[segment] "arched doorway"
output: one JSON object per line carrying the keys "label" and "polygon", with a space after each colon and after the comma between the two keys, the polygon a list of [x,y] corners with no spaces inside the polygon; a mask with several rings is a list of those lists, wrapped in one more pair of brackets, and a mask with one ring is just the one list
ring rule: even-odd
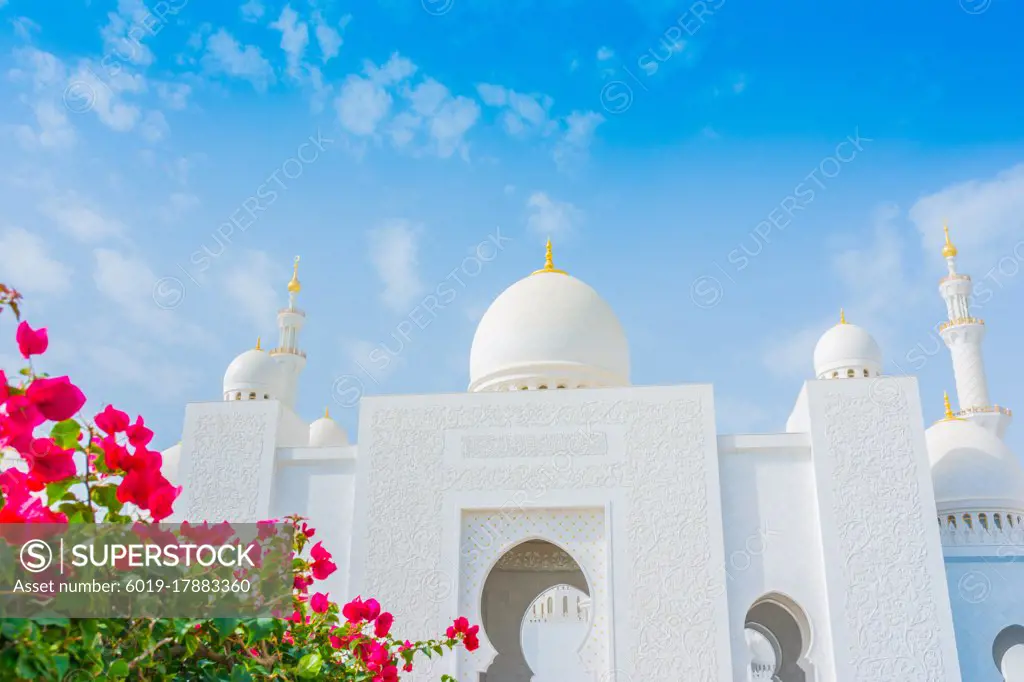
{"label": "arched doorway", "polygon": [[[592,616],[589,607],[589,597],[592,593],[581,567],[567,552],[554,544],[543,540],[528,540],[505,552],[490,571],[483,586],[481,610],[483,629],[497,653],[486,672],[480,675],[481,682],[576,682],[588,679],[578,652],[589,630]],[[524,648],[524,634],[534,665],[551,664],[565,676],[547,680],[534,677],[546,671],[532,669]],[[571,651],[550,652],[553,643],[574,639],[581,634]],[[549,636],[559,630],[554,642],[545,641],[538,631],[547,628]],[[575,619],[578,612],[585,612],[587,620],[580,625],[578,620],[570,621],[569,616]],[[574,601],[576,596],[582,596],[578,603]],[[537,615],[532,623],[535,606]],[[582,610],[585,598],[587,609]]]}
{"label": "arched doorway", "polygon": [[780,594],[768,594],[757,600],[748,611],[745,624],[747,636],[746,640],[751,653],[751,677],[755,680],[769,680],[773,682],[814,682],[813,669],[806,657],[810,644],[809,624],[802,610],[790,599]]}
{"label": "arched doorway", "polygon": [[1005,682],[1024,682],[1024,626],[1018,625],[1011,625],[1000,632],[995,639],[993,646],[993,658],[996,666],[1002,675]]}
{"label": "arched doorway", "polygon": [[520,640],[525,660],[533,675],[533,682],[593,682],[583,671],[579,663],[579,651],[585,640],[590,624],[590,599],[586,593],[570,585],[560,584],[541,593],[528,608],[522,620]]}

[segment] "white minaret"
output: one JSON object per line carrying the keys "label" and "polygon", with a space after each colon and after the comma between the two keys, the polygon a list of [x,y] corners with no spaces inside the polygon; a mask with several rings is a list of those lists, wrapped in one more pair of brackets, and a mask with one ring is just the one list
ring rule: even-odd
{"label": "white minaret", "polygon": [[944,226],[945,242],[942,252],[947,264],[948,275],[940,281],[939,290],[946,304],[948,320],[940,326],[940,333],[952,356],[958,400],[960,410],[956,416],[971,420],[992,431],[1002,438],[1011,420],[1011,412],[1007,408],[993,405],[990,401],[982,353],[982,344],[985,334],[985,325],[983,320],[971,317],[968,304],[974,288],[970,276],[956,272],[957,249],[950,240],[948,226]]}
{"label": "white minaret", "polygon": [[283,367],[285,377],[282,393],[281,402],[294,409],[299,376],[306,363],[306,354],[298,348],[298,335],[305,322],[305,313],[296,307],[297,294],[302,290],[297,275],[299,257],[295,256],[293,275],[287,286],[289,297],[288,307],[278,311],[279,343],[269,354]]}

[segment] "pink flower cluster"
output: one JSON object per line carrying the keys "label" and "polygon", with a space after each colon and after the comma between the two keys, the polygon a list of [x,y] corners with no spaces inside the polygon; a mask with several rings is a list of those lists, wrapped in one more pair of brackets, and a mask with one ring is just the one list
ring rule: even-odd
{"label": "pink flower cluster", "polygon": [[[6,501],[0,515],[1,523],[66,522],[68,518],[62,513],[50,511],[32,492],[41,491],[48,484],[93,474],[99,479],[115,473],[122,476],[116,492],[118,500],[148,511],[153,519],[158,521],[169,516],[181,488],[172,486],[161,473],[162,460],[161,453],[147,449],[154,435],[145,425],[141,416],[132,423],[127,414],[109,405],[95,417],[95,426],[103,435],[86,447],[74,444],[85,436],[76,424],[71,425],[76,435],[71,442],[59,442],[54,436],[36,437],[36,429],[48,421],[58,423],[72,421],[86,402],[83,392],[65,376],[53,378],[33,376],[25,388],[10,385],[5,374],[0,370],[0,448],[12,448],[27,463],[28,473],[11,468],[0,475],[0,487]],[[32,329],[24,320],[17,328],[16,339],[21,355],[26,359],[43,354],[49,348],[46,328]],[[74,458],[77,452],[86,452],[90,465],[88,472],[80,472]]]}

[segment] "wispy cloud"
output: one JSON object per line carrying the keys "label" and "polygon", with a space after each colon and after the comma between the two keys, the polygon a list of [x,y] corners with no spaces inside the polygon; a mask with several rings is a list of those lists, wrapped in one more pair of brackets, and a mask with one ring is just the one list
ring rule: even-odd
{"label": "wispy cloud", "polygon": [[385,304],[395,312],[406,313],[407,309],[423,291],[423,286],[419,272],[418,251],[422,227],[405,220],[390,220],[369,232],[370,259],[384,287],[381,297]]}

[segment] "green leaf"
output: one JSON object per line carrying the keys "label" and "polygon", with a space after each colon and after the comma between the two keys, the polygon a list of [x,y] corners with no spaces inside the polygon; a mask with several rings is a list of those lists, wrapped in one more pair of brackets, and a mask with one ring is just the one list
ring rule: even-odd
{"label": "green leaf", "polygon": [[228,637],[231,635],[241,622],[241,619],[221,618],[212,619],[212,624],[215,631],[222,637]]}
{"label": "green leaf", "polygon": [[296,669],[296,674],[301,678],[312,678],[319,674],[323,664],[323,661],[319,653],[314,652],[305,655],[300,660]]}
{"label": "green leaf", "polygon": [[70,666],[70,657],[66,654],[58,654],[53,657],[53,662],[59,676],[63,679]]}
{"label": "green leaf", "polygon": [[114,484],[106,484],[92,487],[91,492],[93,501],[102,507],[106,508],[115,514],[123,508],[123,503],[117,499],[117,486]]}
{"label": "green leaf", "polygon": [[118,660],[112,663],[107,673],[110,678],[117,679],[122,679],[127,677],[130,671],[128,663],[123,660]]}
{"label": "green leaf", "polygon": [[[46,489],[47,499],[51,505],[64,499],[70,487],[76,482],[75,478],[66,478],[68,479],[47,484]],[[72,497],[71,499],[76,499]]]}
{"label": "green leaf", "polygon": [[69,419],[56,423],[51,430],[50,435],[59,447],[66,449],[74,449],[78,444],[78,438],[81,433],[81,427],[79,423],[73,419]]}
{"label": "green leaf", "polygon": [[240,665],[235,665],[231,672],[230,682],[252,682],[253,678],[251,674]]}
{"label": "green leaf", "polygon": [[70,623],[70,619],[66,618],[36,618],[32,620],[39,626],[52,626],[67,627]]}

